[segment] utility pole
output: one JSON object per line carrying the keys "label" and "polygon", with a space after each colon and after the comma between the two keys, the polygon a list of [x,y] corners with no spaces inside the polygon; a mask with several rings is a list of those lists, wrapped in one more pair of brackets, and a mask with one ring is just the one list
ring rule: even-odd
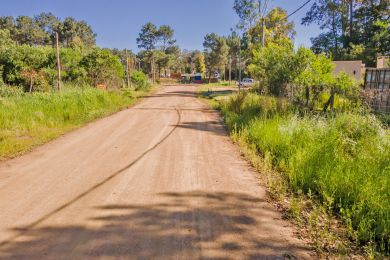
{"label": "utility pole", "polygon": [[232,58],[230,54],[229,57],[229,85],[231,85],[231,79],[232,73],[231,75],[232,65]]}
{"label": "utility pole", "polygon": [[61,90],[61,71],[60,58],[59,41],[59,37],[58,32],[55,33],[56,39],[56,50],[57,68],[57,89],[58,91]]}
{"label": "utility pole", "polygon": [[262,42],[261,42],[263,49],[265,45],[265,21],[264,17],[261,18],[262,26]]}
{"label": "utility pole", "polygon": [[155,83],[155,69],[154,58],[154,54],[152,57],[152,81],[154,85]]}
{"label": "utility pole", "polygon": [[129,59],[127,51],[127,49],[125,50],[126,60],[126,67],[127,81],[127,85],[128,89],[130,87],[130,83],[129,70]]}
{"label": "utility pole", "polygon": [[238,55],[237,59],[238,58],[239,73],[239,77],[238,88],[240,94],[241,86],[241,58],[240,51]]}

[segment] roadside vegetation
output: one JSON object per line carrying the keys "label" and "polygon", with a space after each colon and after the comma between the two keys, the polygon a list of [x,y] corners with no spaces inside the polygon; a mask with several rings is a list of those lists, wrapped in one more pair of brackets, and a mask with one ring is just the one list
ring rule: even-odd
{"label": "roadside vegetation", "polygon": [[[286,217],[293,219],[302,230],[302,234],[311,240],[314,248],[320,253],[328,257],[352,257],[357,254],[370,258],[389,256],[390,238],[390,134],[388,130],[388,116],[374,114],[364,103],[361,93],[360,84],[346,73],[333,74],[332,56],[338,59],[352,59],[361,58],[370,65],[374,63],[375,53],[387,54],[390,50],[382,44],[388,40],[388,35],[379,24],[389,26],[385,19],[383,1],[372,2],[376,9],[374,28],[359,23],[362,18],[372,19],[369,9],[374,7],[364,2],[355,5],[351,15],[356,15],[352,25],[345,22],[340,35],[323,34],[313,40],[313,48],[294,47],[293,40],[295,34],[294,24],[286,20],[287,12],[279,7],[269,11],[258,3],[266,5],[267,1],[248,1],[236,0],[234,8],[240,19],[238,27],[244,34],[240,37],[234,32],[227,37],[212,34],[206,35],[204,43],[207,69],[225,71],[228,57],[237,57],[234,64],[241,68],[243,75],[254,78],[258,83],[250,91],[238,92],[209,91],[204,85],[200,90],[222,114],[233,140],[240,144],[242,151],[262,175],[271,195],[286,212]],[[319,1],[314,4],[303,20],[304,24],[323,22],[320,13],[325,12],[324,17],[331,21],[339,11],[343,20],[348,21],[348,13],[343,13],[349,5],[342,2],[337,10],[326,1]],[[366,30],[376,30],[377,37],[368,42],[347,33],[350,25]],[[343,26],[337,19],[330,23],[333,27]],[[261,16],[264,17],[265,30],[262,26]],[[336,44],[331,47],[325,43]],[[264,11],[259,15],[259,9]]]}
{"label": "roadside vegetation", "polygon": [[[319,202],[325,213],[336,214],[343,223],[344,232],[340,237],[349,238],[361,245],[377,242],[378,249],[385,251],[388,247],[390,222],[388,216],[390,209],[389,203],[390,199],[389,180],[390,170],[390,136],[375,117],[367,113],[349,112],[343,112],[325,115],[311,114],[302,114],[286,100],[273,97],[242,93],[219,103],[220,108],[234,140],[240,143],[260,157],[263,169],[273,169],[272,173],[279,176],[268,176],[268,183],[272,196],[284,201],[286,194],[291,193],[295,205],[290,205],[291,212],[296,219],[300,219],[304,205],[303,197]],[[347,250],[339,244],[317,237],[317,247],[324,246],[328,250],[335,246],[337,250]],[[313,225],[310,221],[322,222],[319,215],[317,219],[310,219],[306,216],[306,225]],[[334,232],[325,226],[322,232],[327,233]],[[311,218],[315,208],[309,205],[307,209],[311,212]],[[302,198],[298,203],[297,198]]]}
{"label": "roadside vegetation", "polygon": [[[142,71],[130,70],[126,67],[127,51],[103,49],[95,46],[95,35],[89,25],[71,18],[67,18],[62,21],[47,12],[34,17],[20,16],[15,19],[11,17],[0,17],[0,160],[11,158],[95,119],[117,111],[130,105],[140,96],[150,90],[152,86],[147,77]],[[54,32],[58,33],[60,46],[61,73],[62,79],[58,90],[57,77],[56,50],[52,47],[55,41]],[[130,82],[126,85],[127,73]]]}
{"label": "roadside vegetation", "polygon": [[31,94],[27,94],[18,89],[13,90],[15,93],[10,93],[9,87],[1,87],[0,110],[0,160],[11,158],[31,149],[31,148],[55,138],[64,133],[80,126],[95,119],[117,111],[122,108],[125,108],[135,100],[132,96],[130,92],[124,93],[121,91],[104,91],[89,87],[74,89],[76,88],[67,88],[60,92],[36,92]]}

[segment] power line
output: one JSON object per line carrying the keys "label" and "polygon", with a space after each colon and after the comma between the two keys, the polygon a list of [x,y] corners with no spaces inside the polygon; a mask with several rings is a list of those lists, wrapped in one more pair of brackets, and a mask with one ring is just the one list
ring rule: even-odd
{"label": "power line", "polygon": [[285,19],[287,19],[298,12],[313,0],[309,0],[307,1],[293,12],[291,13],[287,16],[286,17]]}

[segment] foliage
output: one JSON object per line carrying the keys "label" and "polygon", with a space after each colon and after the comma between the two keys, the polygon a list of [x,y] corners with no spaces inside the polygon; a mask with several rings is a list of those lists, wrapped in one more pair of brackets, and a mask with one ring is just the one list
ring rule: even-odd
{"label": "foliage", "polygon": [[123,93],[118,91],[110,92],[98,90],[90,87],[82,88],[67,88],[60,92],[55,92],[24,94],[20,89],[7,87],[0,87],[0,116],[0,160],[8,158],[30,149],[35,146],[54,138],[70,130],[94,119],[116,111],[129,105],[134,99]]}
{"label": "foliage", "polygon": [[221,37],[214,33],[205,35],[203,46],[204,46],[204,52],[205,56],[206,66],[208,73],[209,81],[210,81],[212,73],[222,68],[227,64],[227,60],[228,48],[225,38]]}
{"label": "foliage", "polygon": [[287,83],[291,82],[292,74],[293,45],[288,42],[284,45],[281,45],[270,43],[267,47],[263,48],[257,48],[253,50],[253,55],[252,64],[248,68],[252,75],[260,81],[262,87],[269,91],[269,93],[273,94],[277,96],[283,94],[285,88]]}
{"label": "foliage", "polygon": [[122,83],[121,80],[124,74],[123,68],[117,56],[112,55],[110,51],[102,49],[95,47],[81,60],[80,64],[85,70],[89,78],[89,83],[96,87],[99,84],[104,84],[113,87],[120,87]]}
{"label": "foliage", "polygon": [[233,8],[238,16],[240,20],[238,26],[238,28],[242,29],[247,30],[255,25],[256,21],[259,20],[261,14],[264,14],[267,8],[268,2],[268,0],[261,1],[255,0],[235,0]]}
{"label": "foliage", "polygon": [[[349,75],[342,73],[335,77],[333,75],[333,65],[330,59],[323,54],[317,55],[307,48],[301,47],[295,52],[292,43],[287,40],[283,44],[269,43],[265,48],[257,48],[253,50],[252,61],[248,68],[250,72],[259,82],[260,91],[277,96],[289,96],[300,106],[311,110],[315,110],[319,107],[325,111],[329,108],[333,111],[335,95],[341,95],[353,102],[358,103],[358,89],[357,84]],[[328,100],[324,102],[322,99],[326,93]]]}
{"label": "foliage", "polygon": [[390,136],[382,127],[380,123],[374,116],[349,112],[337,114],[331,117],[301,117],[295,114],[292,106],[280,99],[250,94],[246,95],[241,94],[223,102],[221,106],[228,127],[259,154],[264,158],[263,162],[268,163],[284,175],[291,189],[298,193],[302,191],[312,197],[316,197],[330,210],[338,214],[342,218],[351,238],[361,243],[376,241],[379,248],[385,251],[390,239],[390,224],[388,216],[390,209],[390,190],[389,185],[390,167]]}
{"label": "foliage", "polygon": [[[314,23],[320,25],[320,28],[325,31],[318,36],[312,39],[313,48],[317,53],[321,52],[325,52],[331,55],[335,60],[350,59],[361,59],[369,66],[375,66],[376,55],[386,55],[390,54],[390,38],[389,5],[388,1],[378,0],[371,1],[365,0],[352,0],[348,1],[338,0],[316,0],[306,15],[302,20],[303,24],[308,25]],[[356,45],[362,50],[356,52]]]}
{"label": "foliage", "polygon": [[138,47],[142,50],[138,54],[139,59],[143,62],[143,71],[148,71],[150,74],[152,71],[152,64],[154,61],[158,68],[158,75],[161,76],[161,70],[165,68],[165,76],[167,73],[167,68],[173,67],[177,61],[180,51],[179,47],[175,45],[176,41],[174,38],[174,30],[170,26],[166,25],[162,25],[158,27],[152,23],[149,22],[142,27],[137,40]]}
{"label": "foliage", "polygon": [[[282,43],[289,39],[293,39],[296,33],[294,29],[294,23],[286,20],[287,15],[287,11],[279,7],[277,7],[268,12],[264,19],[265,27],[265,45],[268,45],[270,43]],[[250,38],[250,41],[253,46],[256,46],[261,43],[262,31],[262,23],[259,19],[256,24],[249,29],[247,33]]]}
{"label": "foliage", "polygon": [[131,77],[131,81],[134,86],[136,90],[146,90],[150,88],[151,86],[146,75],[142,72],[140,71],[136,71],[132,73]]}
{"label": "foliage", "polygon": [[204,74],[206,71],[205,58],[203,53],[199,52],[195,55],[195,68],[196,72],[201,73],[199,74]]}
{"label": "foliage", "polygon": [[152,23],[148,22],[150,23],[145,24],[141,29],[141,33],[140,31],[139,36],[137,39],[138,48],[147,50],[148,51],[155,49],[155,45],[157,42],[158,34],[158,30],[156,26]]}
{"label": "foliage", "polygon": [[54,45],[55,41],[54,32],[57,32],[59,36],[59,41],[61,45],[71,47],[75,44],[89,47],[95,45],[96,34],[94,34],[91,27],[84,21],[78,21],[73,18],[69,17],[66,18],[62,21],[51,13],[42,13],[34,17],[20,16],[15,18],[8,16],[0,17],[0,29],[5,29],[10,31],[13,40],[19,44],[27,44],[33,46],[39,45],[43,46],[50,45]]}

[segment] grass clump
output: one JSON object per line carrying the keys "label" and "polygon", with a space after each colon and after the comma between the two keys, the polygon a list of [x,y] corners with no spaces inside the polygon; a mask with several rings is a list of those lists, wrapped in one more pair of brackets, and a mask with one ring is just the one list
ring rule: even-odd
{"label": "grass clump", "polygon": [[227,123],[234,136],[244,142],[262,158],[262,162],[281,173],[289,189],[296,194],[303,193],[312,196],[331,213],[336,214],[342,219],[350,237],[359,244],[368,245],[374,241],[376,248],[389,255],[390,222],[390,136],[376,117],[372,115],[353,112],[346,112],[329,115],[298,115],[286,100],[250,94],[240,94],[220,103],[220,107]]}
{"label": "grass clump", "polygon": [[87,122],[119,110],[127,106],[133,102],[134,98],[130,92],[118,91],[104,91],[89,87],[81,88],[67,88],[60,92],[32,93],[23,93],[16,88],[6,87],[0,89],[0,160],[2,160],[13,157],[56,137]]}

